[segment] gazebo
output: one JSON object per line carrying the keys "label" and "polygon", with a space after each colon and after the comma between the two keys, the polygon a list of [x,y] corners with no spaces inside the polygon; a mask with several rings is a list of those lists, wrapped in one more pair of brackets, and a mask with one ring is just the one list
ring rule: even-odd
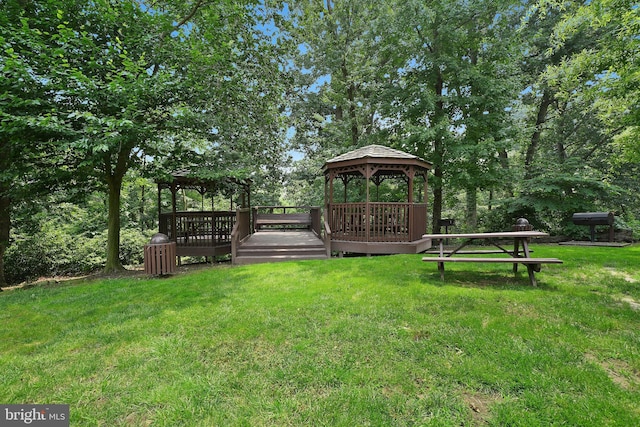
{"label": "gazebo", "polygon": [[[202,178],[188,169],[182,169],[172,173],[171,180],[157,180],[158,193],[159,231],[167,235],[169,239],[177,244],[177,256],[217,256],[231,253],[231,235],[235,224],[240,215],[245,215],[247,224],[250,208],[250,180],[243,180],[227,176]],[[198,211],[177,210],[178,199],[177,195],[180,190],[195,190],[202,196],[202,210]],[[239,200],[234,211],[233,198],[230,203],[230,210],[216,210],[213,201],[213,196],[224,188],[232,189],[236,192],[240,190]],[[171,202],[172,208],[170,212],[162,212],[162,191],[168,189],[171,193]],[[204,211],[204,198],[208,195],[212,196],[212,210]]]}
{"label": "gazebo", "polygon": [[[370,145],[341,155],[327,161],[323,168],[325,179],[325,228],[330,237],[332,251],[371,254],[420,253],[431,247],[431,240],[422,238],[427,226],[427,175],[431,167],[430,163],[418,157],[401,151],[378,145]],[[387,194],[385,202],[380,200],[380,187],[386,181],[394,181],[395,185],[389,186],[398,200],[390,201],[391,196]],[[360,183],[357,188],[353,188],[353,183]]]}

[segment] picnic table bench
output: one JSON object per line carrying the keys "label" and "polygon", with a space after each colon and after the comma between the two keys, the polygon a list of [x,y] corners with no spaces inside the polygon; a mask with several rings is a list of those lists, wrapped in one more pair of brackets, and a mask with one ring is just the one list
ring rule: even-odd
{"label": "picnic table bench", "polygon": [[[493,263],[508,263],[513,264],[513,272],[517,273],[519,264],[526,265],[531,285],[536,286],[535,272],[539,272],[542,264],[559,264],[563,262],[556,258],[532,258],[528,243],[531,238],[548,236],[547,233],[535,231],[514,231],[512,232],[478,233],[440,234],[426,234],[422,237],[434,240],[439,240],[439,250],[436,257],[429,256],[421,259],[426,262],[437,262],[442,281],[444,278],[444,265],[448,262]],[[492,244],[498,250],[465,251],[461,250],[475,240],[484,240]],[[463,242],[453,249],[445,251],[443,243],[445,239],[457,239],[463,239]],[[477,256],[479,257],[454,257],[454,255],[460,254],[473,255],[471,254],[485,255],[489,253],[503,253],[510,256],[504,258]],[[497,240],[511,240],[512,238],[514,243],[513,250],[507,250]]]}
{"label": "picnic table bench", "polygon": [[255,226],[256,230],[260,230],[263,226],[267,226],[285,228],[311,228],[312,224],[311,214],[309,212],[305,213],[263,213],[257,212],[255,220]]}

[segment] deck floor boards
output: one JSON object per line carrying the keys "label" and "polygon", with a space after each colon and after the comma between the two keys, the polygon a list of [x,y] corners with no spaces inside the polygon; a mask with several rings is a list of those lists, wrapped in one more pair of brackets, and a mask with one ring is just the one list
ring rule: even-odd
{"label": "deck floor boards", "polygon": [[268,247],[293,246],[323,246],[324,244],[313,232],[309,231],[259,231],[250,236],[241,246],[242,248],[261,247],[270,246]]}

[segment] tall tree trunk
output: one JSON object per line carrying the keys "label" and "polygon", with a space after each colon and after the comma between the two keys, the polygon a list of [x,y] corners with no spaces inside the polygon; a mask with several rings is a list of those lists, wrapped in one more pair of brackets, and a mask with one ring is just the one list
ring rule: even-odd
{"label": "tall tree trunk", "polygon": [[120,236],[121,219],[120,218],[120,208],[121,200],[120,200],[122,184],[122,177],[119,178],[114,176],[108,179],[108,222],[107,245],[107,256],[105,268],[105,273],[110,273],[120,271],[124,269],[119,258]]}
{"label": "tall tree trunk", "polygon": [[[0,180],[0,292],[2,287],[7,285],[4,269],[4,256],[9,244],[11,221],[10,212],[11,214],[11,200],[9,196],[10,183],[5,180]],[[11,157],[11,145],[7,142],[3,140],[0,144],[0,170],[7,171]]]}
{"label": "tall tree trunk", "polygon": [[475,231],[477,228],[477,218],[478,220],[477,211],[477,189],[473,188],[468,188],[466,191],[466,224],[469,230]]}
{"label": "tall tree trunk", "polygon": [[[439,130],[434,141],[434,175],[433,196],[434,194],[432,213],[432,233],[436,234],[440,232],[440,228],[439,223],[442,218],[443,196],[443,175],[444,153],[444,136],[442,130]],[[436,97],[438,99],[434,113],[434,126],[440,126],[440,119],[445,116],[444,103],[442,98],[443,94],[444,82],[441,74],[438,72],[435,88]]]}
{"label": "tall tree trunk", "polygon": [[557,153],[559,162],[564,164],[567,159],[567,155],[566,148],[563,143],[562,141],[558,141],[556,144]]}
{"label": "tall tree trunk", "polygon": [[114,166],[112,163],[112,158],[110,154],[106,155],[104,160],[105,174],[108,190],[108,221],[107,244],[107,256],[105,268],[105,273],[111,273],[124,270],[119,258],[121,217],[120,219],[121,193],[123,180],[128,168],[129,157],[135,143],[124,143],[119,148]]}
{"label": "tall tree trunk", "polygon": [[356,147],[358,143],[359,133],[356,115],[356,104],[355,100],[356,88],[354,82],[349,82],[350,76],[348,68],[347,70],[346,58],[343,58],[343,61],[341,65],[341,70],[345,85],[347,89],[346,91],[350,121],[350,125],[351,143],[352,147]]}
{"label": "tall tree trunk", "polygon": [[356,107],[355,94],[356,90],[355,85],[351,83],[348,90],[349,107],[351,122],[351,138],[353,147],[356,147],[358,144],[359,136],[359,132],[357,119],[356,114]]}
{"label": "tall tree trunk", "polygon": [[146,187],[143,182],[141,186],[141,196],[139,212],[139,226],[141,231],[144,232],[146,231],[145,207],[146,199],[145,195],[146,193]]}
{"label": "tall tree trunk", "polygon": [[[147,228],[147,222],[145,216],[146,194],[146,186],[144,181],[140,185],[141,191],[140,199],[139,216],[139,224],[140,230],[144,233]],[[142,171],[146,170],[147,166],[147,161],[145,157],[143,157],[142,164]]]}
{"label": "tall tree trunk", "polygon": [[[465,222],[467,229],[475,231],[477,228],[477,188],[473,180],[468,185],[465,192],[466,204]],[[470,107],[468,117],[470,125],[467,128],[467,135],[469,138],[469,143],[479,145],[481,132],[475,128],[474,124],[483,122],[481,117],[484,113],[480,110],[471,108]],[[472,67],[477,67],[478,63],[478,49],[472,48],[469,54]],[[474,80],[470,85],[469,89],[471,97],[477,96],[478,88]],[[472,158],[473,163],[478,164],[479,160],[475,154]]]}
{"label": "tall tree trunk", "polygon": [[432,226],[432,233],[437,235],[440,231],[440,227],[439,223],[442,218],[443,194],[442,186],[443,176],[443,170],[441,166],[437,165],[434,168],[434,179],[433,191],[434,199],[433,197],[432,218],[433,223]]}
{"label": "tall tree trunk", "polygon": [[[506,149],[501,149],[499,152],[499,162],[504,171],[505,176],[509,176],[509,158]],[[513,184],[512,180],[503,180],[503,187],[505,191],[510,198],[514,196],[513,188]],[[493,191],[492,193],[491,201],[493,198]],[[491,211],[491,205],[490,208]]]}
{"label": "tall tree trunk", "polygon": [[4,184],[0,183],[0,291],[2,291],[2,287],[6,286],[7,284],[4,271],[4,255],[9,244],[10,230],[11,225],[10,216],[10,200],[6,193],[6,189]]}
{"label": "tall tree trunk", "polygon": [[533,133],[526,153],[525,162],[525,179],[530,179],[533,175],[533,163],[539,144],[542,131],[542,126],[546,120],[549,106],[553,103],[553,97],[549,89],[545,89],[538,111],[536,119],[535,129]]}

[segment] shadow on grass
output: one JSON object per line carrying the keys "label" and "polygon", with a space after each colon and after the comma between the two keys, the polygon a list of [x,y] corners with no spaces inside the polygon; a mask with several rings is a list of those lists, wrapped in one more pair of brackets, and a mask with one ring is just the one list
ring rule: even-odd
{"label": "shadow on grass", "polygon": [[181,272],[168,276],[152,277],[138,271],[127,271],[107,276],[99,274],[65,280],[45,280],[0,294],[4,303],[19,310],[35,306],[40,307],[40,313],[54,323],[73,325],[75,322],[88,323],[111,323],[120,325],[116,328],[121,331],[127,327],[128,322],[144,324],[167,312],[179,312],[185,310],[206,310],[239,292],[243,292],[251,276],[250,271],[223,266]]}
{"label": "shadow on grass", "polygon": [[423,274],[424,283],[438,287],[455,286],[468,288],[489,289],[500,289],[526,291],[541,290],[552,291],[557,290],[557,287],[548,283],[538,275],[536,275],[537,286],[533,287],[530,282],[526,270],[514,274],[510,272],[494,271],[464,271],[456,270],[445,271],[445,276],[444,280],[441,279],[440,274],[437,270],[434,272],[428,271]]}
{"label": "shadow on grass", "polygon": [[536,274],[537,287],[531,286],[526,268],[520,268],[517,274],[513,274],[511,265],[502,269],[498,267],[494,269],[479,267],[474,265],[467,269],[463,266],[456,266],[452,269],[446,269],[444,281],[440,279],[440,274],[435,265],[427,264],[421,261],[421,255],[389,255],[372,257],[348,257],[318,262],[300,262],[296,263],[298,270],[310,276],[323,277],[330,281],[347,283],[352,281],[367,280],[371,283],[381,283],[398,287],[409,286],[413,283],[419,282],[423,285],[429,285],[439,287],[452,286],[483,289],[498,289],[527,291],[534,290],[557,290],[556,286],[549,281],[544,272]]}

